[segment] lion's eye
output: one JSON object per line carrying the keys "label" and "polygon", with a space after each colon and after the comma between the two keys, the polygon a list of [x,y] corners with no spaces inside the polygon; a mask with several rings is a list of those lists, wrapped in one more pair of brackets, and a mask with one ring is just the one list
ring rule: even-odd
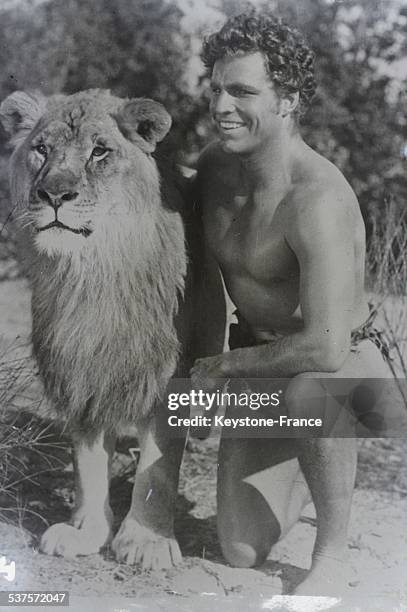
{"label": "lion's eye", "polygon": [[92,151],[92,157],[100,160],[100,159],[104,158],[108,154],[109,150],[109,149],[106,148],[101,146],[96,146]]}
{"label": "lion's eye", "polygon": [[42,157],[46,158],[48,153],[46,145],[42,143],[40,143],[34,147],[34,150]]}

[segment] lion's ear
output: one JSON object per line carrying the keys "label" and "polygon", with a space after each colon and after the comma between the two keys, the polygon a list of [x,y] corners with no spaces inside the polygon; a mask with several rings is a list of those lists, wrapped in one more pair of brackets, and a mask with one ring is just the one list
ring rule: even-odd
{"label": "lion's ear", "polygon": [[120,129],[126,138],[140,146],[147,152],[152,152],[156,149],[156,144],[164,138],[170,129],[172,121],[171,117],[164,107],[159,103],[149,99],[134,99],[125,103],[120,112],[115,116]]}
{"label": "lion's ear", "polygon": [[33,128],[44,112],[46,100],[41,94],[34,94],[17,91],[7,97],[0,105],[0,120],[12,143],[15,146],[21,142]]}

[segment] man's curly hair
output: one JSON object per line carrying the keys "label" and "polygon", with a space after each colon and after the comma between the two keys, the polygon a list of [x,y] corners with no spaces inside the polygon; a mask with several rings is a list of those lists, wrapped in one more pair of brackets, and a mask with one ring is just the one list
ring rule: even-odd
{"label": "man's curly hair", "polygon": [[229,18],[222,28],[205,39],[201,57],[206,68],[211,72],[216,61],[227,55],[236,55],[240,53],[247,53],[262,52],[265,58],[265,66],[271,79],[282,93],[290,93],[299,92],[299,113],[305,113],[315,93],[316,85],[314,77],[314,53],[307,45],[303,37],[297,30],[286,25],[282,21],[267,13],[260,13],[254,9],[239,15]]}

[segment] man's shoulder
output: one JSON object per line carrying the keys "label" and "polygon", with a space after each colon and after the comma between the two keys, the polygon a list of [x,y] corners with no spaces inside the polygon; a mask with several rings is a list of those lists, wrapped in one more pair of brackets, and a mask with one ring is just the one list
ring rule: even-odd
{"label": "man's shoulder", "polygon": [[318,236],[322,238],[336,237],[347,235],[351,240],[355,233],[364,233],[364,228],[359,206],[355,193],[344,176],[338,168],[327,159],[314,152],[306,161],[298,179],[293,188],[289,204],[290,216],[289,233],[292,239],[300,240]]}
{"label": "man's shoulder", "polygon": [[359,211],[358,201],[352,188],[340,170],[331,162],[314,151],[310,150],[304,161],[298,174],[299,175],[293,186],[292,195],[292,202],[294,211],[301,213],[324,210],[329,210],[331,214],[340,216],[347,210]]}

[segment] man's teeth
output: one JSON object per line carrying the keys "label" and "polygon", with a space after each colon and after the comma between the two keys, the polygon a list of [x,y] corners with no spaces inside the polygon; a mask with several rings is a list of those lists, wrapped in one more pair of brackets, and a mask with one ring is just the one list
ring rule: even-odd
{"label": "man's teeth", "polygon": [[242,127],[244,125],[243,123],[226,121],[220,121],[220,125],[222,129],[234,129]]}

